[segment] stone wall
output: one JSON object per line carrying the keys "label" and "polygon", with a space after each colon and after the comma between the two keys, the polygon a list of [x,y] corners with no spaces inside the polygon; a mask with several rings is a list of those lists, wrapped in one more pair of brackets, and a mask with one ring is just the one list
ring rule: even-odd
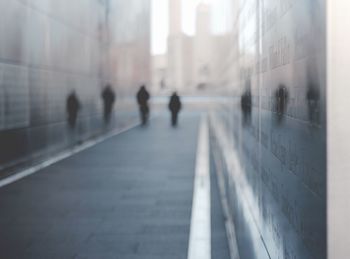
{"label": "stone wall", "polygon": [[223,62],[222,80],[228,84],[219,88],[228,98],[220,104],[212,115],[213,148],[226,182],[226,192],[236,229],[238,245],[242,258],[276,258],[293,259],[326,258],[326,92],[326,28],[325,1],[321,0],[236,0],[231,2],[234,27],[228,32],[233,42],[227,49],[227,58]]}
{"label": "stone wall", "polygon": [[[47,156],[113,128],[120,127],[128,123],[137,116],[133,96],[141,82],[146,83],[149,79],[149,9],[150,1],[96,0],[43,0],[39,1],[29,0],[0,0],[0,161],[0,171],[11,166],[29,162]],[[106,83],[111,83],[117,94],[117,105],[115,116],[107,127],[103,122],[101,92]],[[73,130],[67,124],[66,100],[71,90],[75,90],[81,105],[76,126]],[[123,82],[120,78],[123,60],[129,60],[128,67],[131,72]],[[123,59],[115,53],[121,52],[128,47],[128,52],[124,53]],[[120,6],[123,7],[123,16],[119,15]],[[125,26],[116,26],[117,22]]]}

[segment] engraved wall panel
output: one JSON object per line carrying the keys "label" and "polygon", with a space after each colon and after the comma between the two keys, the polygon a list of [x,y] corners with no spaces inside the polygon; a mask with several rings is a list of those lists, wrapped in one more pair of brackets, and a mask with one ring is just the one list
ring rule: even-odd
{"label": "engraved wall panel", "polygon": [[[0,0],[0,170],[16,164],[29,161],[39,156],[45,156],[96,135],[102,134],[107,130],[123,126],[138,117],[137,108],[129,104],[140,83],[148,83],[149,76],[150,1],[138,0],[129,1],[119,0]],[[114,118],[110,125],[105,125],[102,113],[101,91],[107,83],[111,83],[118,97]],[[72,130],[67,123],[66,99],[73,89],[76,93],[81,105],[76,127]],[[118,68],[113,64],[120,63],[118,54],[127,48],[128,52],[123,54],[125,59],[135,60],[131,65],[132,74],[121,83],[119,76],[123,67]],[[124,12],[120,16],[120,8]]]}
{"label": "engraved wall panel", "polygon": [[326,51],[325,0],[246,0],[242,1],[234,0],[232,14],[236,21],[232,34],[236,39],[230,47],[230,51],[238,54],[231,57],[230,66],[233,72],[224,75],[232,84],[224,90],[231,93],[231,97],[215,111],[215,116],[225,130],[226,138],[234,140],[231,147],[239,162],[237,173],[228,168],[227,173],[234,189],[231,193],[231,207],[244,211],[235,214],[236,225],[248,220],[239,217],[251,217],[256,224],[247,224],[243,231],[255,233],[263,239],[239,240],[242,255],[248,244],[263,242],[265,254],[255,254],[254,258],[263,258],[267,255],[271,258],[308,258],[326,258],[326,94]]}

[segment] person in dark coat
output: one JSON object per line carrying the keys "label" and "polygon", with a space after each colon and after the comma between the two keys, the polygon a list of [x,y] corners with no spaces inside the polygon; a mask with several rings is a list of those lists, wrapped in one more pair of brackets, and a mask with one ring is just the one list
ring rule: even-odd
{"label": "person in dark coat", "polygon": [[104,110],[104,119],[106,123],[109,123],[111,116],[113,108],[115,101],[116,98],[115,93],[111,86],[108,84],[103,91],[101,96],[103,100]]}
{"label": "person in dark coat", "polygon": [[251,120],[252,106],[252,98],[250,89],[247,89],[243,94],[241,97],[241,103],[242,117],[242,121],[244,126],[250,125]]}
{"label": "person in dark coat", "polygon": [[287,89],[282,83],[278,88],[275,93],[276,111],[277,116],[277,120],[280,124],[282,122],[284,115],[287,109],[288,100],[289,98]]}
{"label": "person in dark coat", "polygon": [[66,108],[68,116],[68,122],[71,128],[75,128],[79,110],[80,110],[81,106],[78,98],[75,91],[73,90],[69,95],[67,98],[66,104]]}
{"label": "person in dark coat", "polygon": [[141,118],[142,125],[146,125],[149,117],[149,107],[148,102],[150,98],[150,95],[146,89],[146,88],[143,84],[143,87],[142,85],[137,93],[137,102],[139,106]]}
{"label": "person in dark coat", "polygon": [[175,91],[170,98],[170,101],[168,106],[170,111],[171,111],[171,123],[174,128],[177,124],[178,118],[178,114],[181,109],[182,104],[181,103],[180,98]]}
{"label": "person in dark coat", "polygon": [[317,124],[319,123],[319,119],[320,111],[319,106],[320,94],[318,88],[314,84],[310,83],[309,88],[307,92],[307,96],[306,96],[308,104],[308,109],[309,121],[313,124]]}

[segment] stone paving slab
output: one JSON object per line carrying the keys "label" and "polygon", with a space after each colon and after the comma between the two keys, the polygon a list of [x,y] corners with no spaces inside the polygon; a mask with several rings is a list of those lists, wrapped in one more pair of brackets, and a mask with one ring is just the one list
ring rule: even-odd
{"label": "stone paving slab", "polygon": [[[157,118],[146,128],[138,127],[115,137],[92,148],[60,162],[18,182],[0,189],[0,258],[51,259],[59,258],[90,259],[114,259],[186,259],[187,254],[190,223],[199,120],[199,114],[188,114],[182,117],[182,124],[176,129],[171,128],[164,117]],[[212,259],[228,259],[229,255],[222,211],[214,168],[211,168]]]}
{"label": "stone paving slab", "polygon": [[162,116],[151,121],[148,127],[138,127],[119,135],[89,149],[60,162],[18,182],[0,189],[0,258],[50,259],[59,258],[86,259],[90,258],[153,259],[185,259],[187,255],[193,188],[199,119],[199,114],[189,113],[181,115],[179,128],[174,129],[170,127],[169,118]]}

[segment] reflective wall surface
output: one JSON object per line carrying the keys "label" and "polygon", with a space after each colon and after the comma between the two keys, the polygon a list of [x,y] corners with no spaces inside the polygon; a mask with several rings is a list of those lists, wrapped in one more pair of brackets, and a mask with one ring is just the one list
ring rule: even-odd
{"label": "reflective wall surface", "polygon": [[[39,156],[46,155],[101,133],[106,130],[124,125],[137,115],[130,98],[136,91],[139,84],[149,82],[149,26],[150,5],[149,1],[97,0],[39,0],[0,0],[0,154],[0,170],[12,165],[31,160]],[[101,92],[107,83],[111,83],[117,95],[116,115],[108,126],[103,123]],[[78,115],[76,127],[73,129],[68,126],[66,101],[68,96],[74,89],[81,106]]]}
{"label": "reflective wall surface", "polygon": [[227,58],[222,61],[222,75],[221,82],[228,82],[224,85],[217,83],[218,89],[228,97],[216,110],[212,117],[212,129],[216,156],[225,174],[226,192],[235,224],[241,258],[276,258],[293,259],[326,258],[326,65],[325,0],[229,0],[232,7],[231,14],[235,25],[228,33],[232,42],[226,50]]}

